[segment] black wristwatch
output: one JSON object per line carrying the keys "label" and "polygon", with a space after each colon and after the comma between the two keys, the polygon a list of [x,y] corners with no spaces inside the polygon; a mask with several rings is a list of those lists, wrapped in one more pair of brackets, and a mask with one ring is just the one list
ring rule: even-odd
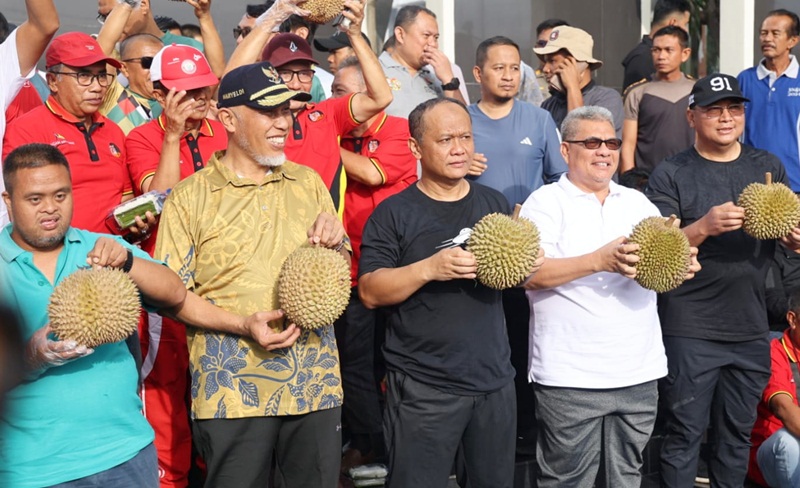
{"label": "black wristwatch", "polygon": [[448,91],[460,89],[460,80],[456,77],[454,77],[449,83],[441,85],[442,90]]}
{"label": "black wristwatch", "polygon": [[126,260],[122,267],[120,268],[123,272],[128,273],[129,273],[131,269],[133,264],[134,258],[133,252],[129,249],[127,249],[127,255]]}

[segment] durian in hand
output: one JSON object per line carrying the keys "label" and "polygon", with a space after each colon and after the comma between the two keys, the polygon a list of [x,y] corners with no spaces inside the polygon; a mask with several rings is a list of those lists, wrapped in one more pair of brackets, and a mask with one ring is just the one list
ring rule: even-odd
{"label": "durian in hand", "polygon": [[517,204],[513,217],[499,213],[493,213],[485,216],[474,225],[466,249],[474,255],[477,263],[477,279],[488,287],[500,290],[510,288],[520,284],[530,273],[539,253],[540,241],[539,232],[534,223],[527,219],[518,217],[521,206]]}
{"label": "durian in hand", "polygon": [[68,276],[56,287],[51,295],[48,310],[52,332],[61,340],[74,340],[79,344],[92,348],[105,344],[124,340],[136,331],[140,314],[140,303],[138,290],[129,276],[122,271],[108,268],[101,269],[81,269]]}
{"label": "durian in hand", "polygon": [[339,252],[321,247],[300,247],[289,255],[283,263],[278,280],[278,296],[281,309],[285,311],[288,320],[305,329],[315,329],[331,324],[342,315],[349,301],[350,295],[350,270],[349,265]]}
{"label": "durian in hand", "polygon": [[636,253],[640,259],[636,264],[636,273],[635,280],[643,287],[661,293],[671,290],[679,286],[684,282],[690,266],[690,245],[688,239],[682,230],[673,226],[675,215],[669,218],[657,217],[649,217],[644,219],[636,225],[628,239],[629,243],[639,244],[640,248]]}
{"label": "durian in hand", "polygon": [[737,205],[743,208],[745,212],[743,228],[746,233],[755,238],[763,240],[780,238],[789,234],[800,222],[800,201],[791,189],[782,183],[772,183],[772,173],[766,172],[765,177],[766,183],[751,183],[743,190],[738,199]]}
{"label": "durian in hand", "polygon": [[299,5],[300,8],[310,11],[310,15],[305,18],[313,23],[322,24],[329,22],[342,12],[344,5],[344,0],[308,0]]}

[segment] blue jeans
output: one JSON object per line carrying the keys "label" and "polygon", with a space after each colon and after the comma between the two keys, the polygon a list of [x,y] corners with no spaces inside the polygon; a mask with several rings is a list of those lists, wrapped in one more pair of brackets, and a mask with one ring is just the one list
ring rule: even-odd
{"label": "blue jeans", "polygon": [[105,488],[110,487],[129,488],[159,488],[157,457],[155,446],[151,443],[130,460],[110,469],[86,477],[55,485],[50,488]]}
{"label": "blue jeans", "polygon": [[791,488],[800,486],[800,440],[785,429],[781,428],[768,438],[759,448],[757,452],[757,462],[764,478],[770,487]]}

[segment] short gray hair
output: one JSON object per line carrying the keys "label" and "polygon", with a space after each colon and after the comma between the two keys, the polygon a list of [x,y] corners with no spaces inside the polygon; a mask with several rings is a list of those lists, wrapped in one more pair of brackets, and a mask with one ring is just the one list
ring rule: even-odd
{"label": "short gray hair", "polygon": [[593,121],[604,121],[609,123],[614,128],[614,122],[612,113],[606,108],[599,106],[584,106],[575,109],[569,112],[563,121],[561,127],[562,140],[572,140],[577,135],[579,122],[584,120]]}

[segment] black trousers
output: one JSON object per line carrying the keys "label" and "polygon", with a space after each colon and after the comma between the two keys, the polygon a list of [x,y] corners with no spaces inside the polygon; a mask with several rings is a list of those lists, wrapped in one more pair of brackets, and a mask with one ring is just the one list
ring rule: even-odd
{"label": "black trousers", "polygon": [[301,415],[228,419],[194,420],[192,424],[194,441],[207,466],[206,488],[264,488],[269,486],[273,453],[276,461],[275,485],[282,488],[337,488],[341,455],[341,407]]}
{"label": "black trousers", "polygon": [[742,487],[747,472],[751,431],[756,418],[756,408],[770,375],[770,354],[768,338],[734,343],[665,336],[664,343],[668,359],[668,376],[660,381],[660,391],[665,417],[666,433],[661,452],[661,487],[683,488],[692,486],[697,472],[699,450],[703,434],[711,421],[711,458],[709,464],[709,473],[713,487]]}
{"label": "black trousers", "polygon": [[379,383],[383,375],[383,364],[381,348],[385,335],[383,315],[380,311],[368,309],[361,303],[356,286],[351,291],[350,301],[343,315],[334,325],[340,360],[340,367],[344,394],[343,421],[351,436],[351,446],[359,449],[365,454],[371,450],[383,452],[382,427],[382,404]]}
{"label": "black trousers", "polygon": [[509,383],[498,391],[472,396],[449,394],[417,381],[399,372],[389,371],[387,382],[387,405],[384,425],[389,455],[389,472],[386,488],[446,488],[451,470],[458,454],[465,472],[466,484],[471,488],[512,488],[514,479],[514,457],[516,408],[513,383]]}
{"label": "black trousers", "polygon": [[516,372],[515,383],[517,410],[517,455],[535,455],[535,445],[537,433],[535,410],[535,395],[528,381],[529,334],[530,306],[524,289],[518,288],[503,289],[502,296],[507,331],[511,353],[511,362]]}

